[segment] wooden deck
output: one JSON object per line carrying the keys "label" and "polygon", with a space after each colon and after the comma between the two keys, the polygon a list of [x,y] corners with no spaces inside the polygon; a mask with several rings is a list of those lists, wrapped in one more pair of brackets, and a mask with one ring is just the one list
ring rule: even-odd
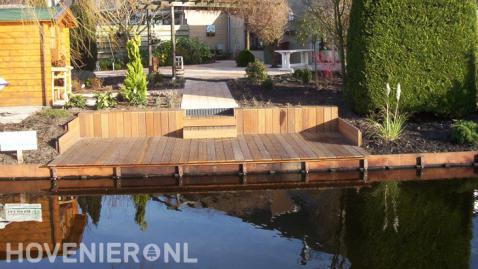
{"label": "wooden deck", "polygon": [[350,145],[340,133],[325,133],[320,136],[316,133],[292,133],[290,134],[263,134],[241,135],[236,138],[192,139],[185,139],[173,137],[108,138],[83,138],[48,165],[52,167],[120,167],[165,166],[192,165],[197,164],[210,165],[256,163],[274,163],[295,162],[343,159],[353,160],[364,159],[367,153],[359,147]]}

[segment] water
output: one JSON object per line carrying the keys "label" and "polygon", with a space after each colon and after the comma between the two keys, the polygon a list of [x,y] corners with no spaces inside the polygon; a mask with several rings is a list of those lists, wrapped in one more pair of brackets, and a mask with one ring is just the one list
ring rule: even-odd
{"label": "water", "polygon": [[[41,222],[11,222],[0,230],[0,268],[356,268],[478,268],[478,180],[424,182],[381,183],[365,188],[341,188],[321,190],[271,190],[193,194],[152,194],[73,196],[51,196],[35,194],[0,195],[0,204],[17,203],[41,204]],[[5,250],[7,243],[83,243],[87,246],[101,242],[136,243],[143,247],[152,242],[164,249],[164,244],[180,243],[181,263],[176,263],[171,259],[167,264],[162,257],[152,263],[139,254],[139,263],[132,262],[115,264],[97,263],[86,260],[84,264],[63,262],[65,255],[59,254],[52,265],[46,258],[35,264],[15,260],[7,263]],[[184,263],[185,242],[188,247],[188,259],[197,259],[197,263]],[[69,258],[80,259],[78,252]],[[24,214],[28,217],[34,210]]]}

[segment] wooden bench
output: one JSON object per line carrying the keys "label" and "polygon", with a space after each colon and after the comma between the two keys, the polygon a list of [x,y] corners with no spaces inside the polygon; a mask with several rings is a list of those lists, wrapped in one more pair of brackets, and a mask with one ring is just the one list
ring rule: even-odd
{"label": "wooden bench", "polygon": [[17,151],[17,157],[18,163],[23,163],[23,150],[37,150],[38,147],[37,142],[37,131],[14,131],[12,132],[4,132],[0,133],[0,151],[3,152]]}

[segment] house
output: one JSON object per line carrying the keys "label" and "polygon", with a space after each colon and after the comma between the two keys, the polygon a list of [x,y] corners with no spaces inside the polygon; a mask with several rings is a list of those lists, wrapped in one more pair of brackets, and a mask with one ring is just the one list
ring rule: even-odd
{"label": "house", "polygon": [[5,6],[0,8],[0,79],[3,83],[0,87],[0,106],[40,106],[53,105],[63,102],[68,98],[68,94],[71,90],[70,44],[69,29],[77,26],[76,20],[69,9],[61,6],[46,8],[20,7]]}
{"label": "house", "polygon": [[[243,20],[239,17],[230,13],[222,6],[229,2],[235,2],[231,0],[203,1],[199,0],[197,1],[180,1],[173,3],[175,6],[175,33],[177,38],[184,37],[188,37],[197,39],[209,45],[210,49],[227,56],[233,57],[246,48],[246,28]],[[288,0],[291,11],[290,24],[281,42],[281,49],[295,49],[304,48],[304,46],[296,41],[293,29],[293,18],[301,16],[305,9],[304,2],[296,0]],[[150,28],[152,44],[160,41],[171,40],[171,30],[170,9],[164,9],[158,14],[159,20],[153,20]],[[108,59],[125,56],[125,52],[121,50],[116,50],[111,48],[111,42],[108,37],[111,26],[97,28],[98,40],[98,59]],[[268,55],[263,44],[260,39],[251,34],[251,51],[260,59],[267,63],[271,63],[271,55]],[[148,33],[144,27],[140,33],[143,41],[143,48],[145,51],[148,44]]]}

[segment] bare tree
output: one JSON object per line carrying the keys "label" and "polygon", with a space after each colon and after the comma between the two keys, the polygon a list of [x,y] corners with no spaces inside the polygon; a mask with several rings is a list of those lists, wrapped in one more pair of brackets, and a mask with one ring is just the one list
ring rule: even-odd
{"label": "bare tree", "polygon": [[272,45],[277,44],[284,34],[289,18],[289,8],[287,0],[234,0],[232,6],[232,10],[240,17],[244,20],[246,29],[246,48],[250,49],[249,32],[253,32],[255,34],[263,41],[267,44]]}
{"label": "bare tree", "polygon": [[352,4],[352,0],[302,0],[304,3],[308,12],[312,15],[319,21],[324,32],[328,38],[332,40],[337,47],[341,61],[341,70],[345,80],[346,77],[346,62],[345,53],[347,34],[349,25],[350,9]]}

